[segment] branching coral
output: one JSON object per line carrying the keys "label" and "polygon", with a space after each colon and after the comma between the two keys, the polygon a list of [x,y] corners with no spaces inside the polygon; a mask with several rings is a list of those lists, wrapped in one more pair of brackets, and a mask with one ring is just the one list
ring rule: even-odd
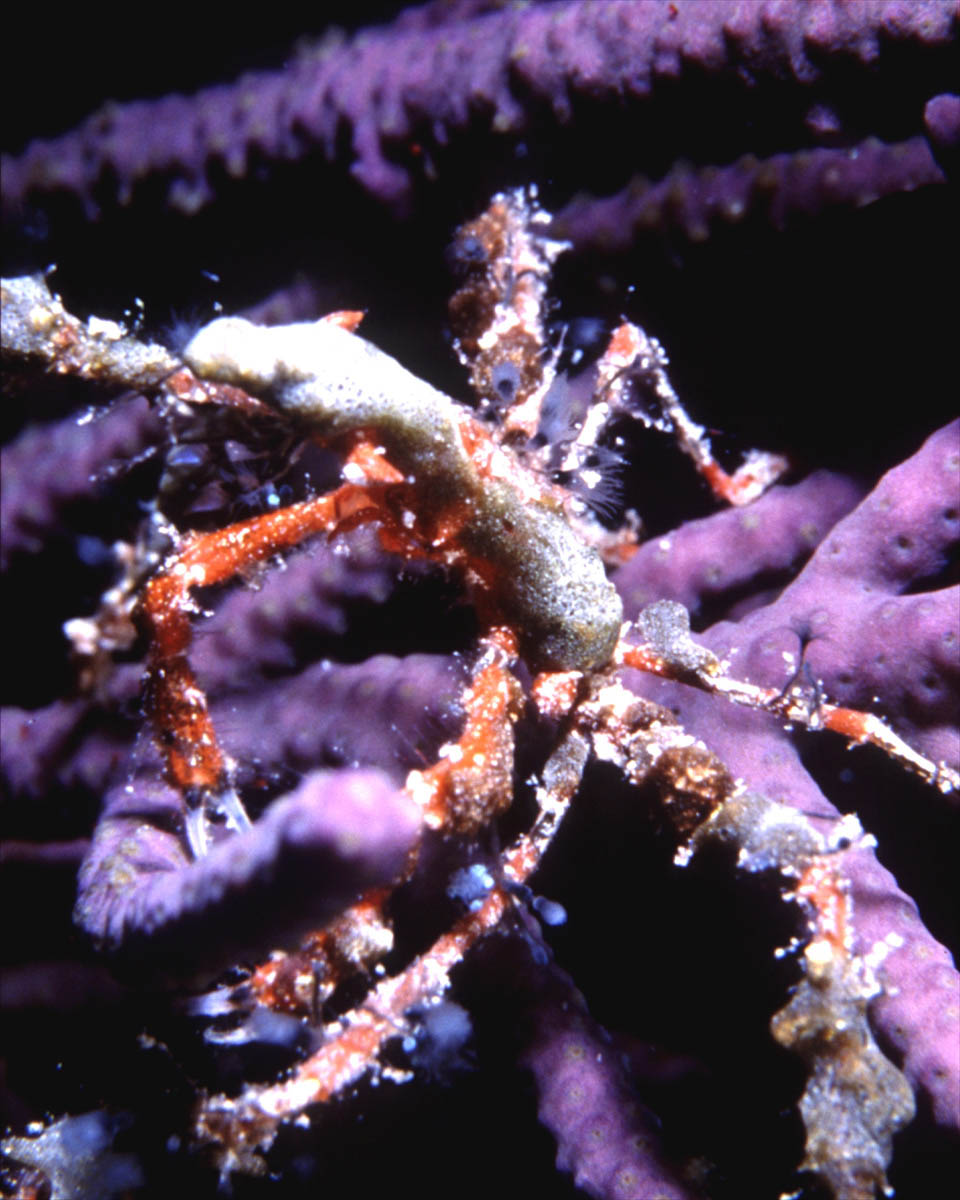
{"label": "branching coral", "polygon": [[[314,153],[333,161],[346,134],[351,173],[364,187],[388,203],[408,203],[415,182],[469,128],[476,139],[534,137],[545,117],[564,124],[614,100],[624,104],[635,121],[656,126],[655,143],[671,140],[671,158],[703,140],[702,122],[731,131],[748,103],[756,116],[756,92],[772,103],[758,132],[791,143],[804,136],[833,144],[869,133],[887,136],[920,130],[924,102],[956,84],[955,7],[949,0],[868,0],[856,5],[785,5],[708,0],[693,5],[647,0],[627,5],[616,0],[537,5],[433,4],[406,14],[391,28],[364,34],[346,45],[334,37],[302,50],[282,73],[260,73],[196,96],[103,110],[72,135],[32,146],[20,159],[7,161],[6,203],[14,205],[37,193],[72,192],[92,214],[103,204],[127,204],[147,178],[162,180],[168,203],[189,213],[211,202],[218,174],[242,178],[256,161],[275,163]],[[929,150],[907,142],[899,171],[873,164],[850,190],[836,156],[835,181],[815,155],[793,168],[802,188],[829,202],[861,203],[885,175],[887,188],[917,187],[938,178]],[[722,183],[700,211],[723,207],[731,219],[747,208],[752,188],[729,193]],[[939,107],[932,114],[934,145],[957,140],[957,122]],[[776,160],[767,165],[760,192],[786,190]],[[676,175],[670,189],[695,198],[703,185]],[[686,216],[691,232],[706,224],[707,216]],[[734,174],[750,177],[751,167],[745,163]]]}
{"label": "branching coral", "polygon": [[[866,1007],[884,1048],[905,1065],[921,1114],[895,1159],[893,1181],[922,1195],[921,1163],[949,1145],[931,1134],[953,1120],[952,995],[945,951],[917,924],[916,909],[879,866],[849,821],[840,825],[821,792],[880,832],[881,862],[909,836],[917,848],[899,856],[896,872],[942,939],[946,929],[933,882],[942,816],[934,793],[905,785],[871,750],[838,763],[802,735],[781,732],[781,719],[740,710],[684,684],[636,684],[651,696],[654,688],[723,762],[690,756],[680,742],[657,768],[628,766],[640,790],[622,789],[604,767],[593,767],[543,867],[527,885],[523,832],[530,834],[536,800],[549,811],[578,781],[586,747],[611,761],[630,746],[629,761],[643,765],[649,748],[670,744],[670,718],[621,704],[612,681],[597,680],[567,719],[570,683],[534,692],[546,713],[518,717],[517,806],[498,822],[505,849],[477,833],[420,851],[420,865],[390,911],[399,940],[364,1003],[355,980],[328,992],[346,964],[375,963],[391,936],[370,911],[311,945],[307,960],[290,953],[221,980],[188,1001],[190,1030],[154,1010],[136,1057],[137,1083],[104,1064],[108,1051],[58,1050],[36,1000],[20,1002],[20,1026],[67,1063],[73,1086],[53,1085],[45,1069],[24,1086],[22,1065],[47,1056],[12,1054],[12,1082],[33,1104],[56,1112],[139,1105],[163,1094],[148,1132],[139,1118],[115,1152],[135,1148],[146,1165],[149,1189],[203,1171],[203,1159],[176,1152],[168,1137],[193,1131],[228,1151],[220,1167],[254,1166],[271,1140],[270,1165],[296,1190],[298,1172],[335,1184],[342,1147],[355,1143],[360,1112],[377,1139],[398,1118],[386,1081],[398,1071],[439,1073],[441,1084],[408,1083],[400,1096],[428,1109],[409,1127],[401,1126],[382,1178],[396,1178],[406,1159],[428,1193],[460,1179],[478,1144],[504,1148],[526,1121],[510,1117],[512,1040],[538,1082],[540,1114],[559,1144],[559,1163],[593,1194],[777,1194],[803,1156],[799,1127],[787,1116],[804,1087],[786,1064],[786,1081],[760,1083],[764,1061],[780,1061],[764,1027],[779,1007],[776,1036],[805,1054],[821,1041],[823,994],[830,1014],[847,1005],[849,1036],[834,1043],[835,1060],[814,1049],[805,1102],[809,1126],[825,1131],[819,1080],[831,1074],[890,1097],[845,1176],[829,1167],[837,1149],[815,1136],[807,1145],[807,1161],[839,1194],[867,1194],[883,1169],[883,1125],[903,1118],[907,1105],[862,1040]],[[21,606],[17,625],[46,620],[49,631],[66,618],[85,690],[72,696],[63,652],[41,641],[32,668],[9,694],[21,707],[3,710],[11,886],[29,877],[32,893],[61,896],[75,848],[58,865],[31,843],[89,833],[94,797],[107,796],[94,854],[87,860],[80,914],[111,950],[128,984],[156,992],[159,977],[205,985],[255,944],[292,946],[290,935],[341,907],[345,890],[389,881],[418,835],[399,787],[410,769],[430,788],[441,778],[429,764],[446,742],[445,773],[483,723],[483,670],[500,667],[510,645],[495,645],[479,661],[457,581],[422,566],[399,567],[362,529],[347,534],[349,553],[322,546],[292,557],[283,572],[264,569],[259,587],[196,598],[217,611],[199,621],[190,665],[210,700],[210,722],[228,761],[233,785],[256,816],[253,833],[230,837],[212,795],[204,834],[218,845],[191,866],[180,830],[184,806],[197,800],[160,780],[160,762],[141,726],[132,608],[177,532],[156,515],[144,525],[133,501],[159,496],[158,512],[198,531],[267,511],[331,482],[330,464],[310,452],[288,469],[277,449],[296,444],[259,409],[229,409],[214,420],[209,401],[229,398],[220,384],[192,416],[180,407],[198,383],[173,376],[162,422],[141,401],[121,402],[102,421],[56,424],[57,413],[103,396],[102,384],[66,396],[47,390],[48,426],[5,450],[5,494],[18,541],[9,544],[14,597],[40,578],[36,614]],[[643,634],[672,666],[717,690],[701,643],[732,660],[730,675],[767,689],[816,725],[832,702],[873,707],[934,761],[953,758],[956,707],[955,591],[947,559],[956,543],[949,516],[957,486],[934,463],[949,462],[955,427],[918,448],[936,423],[936,400],[900,435],[873,442],[853,391],[839,407],[843,361],[830,359],[831,331],[818,313],[804,312],[802,284],[782,302],[792,369],[770,373],[760,323],[751,339],[730,336],[730,309],[740,322],[771,307],[762,295],[705,302],[689,263],[653,269],[634,300],[607,279],[613,328],[617,307],[670,312],[670,285],[663,284],[677,270],[688,312],[664,337],[680,394],[691,395],[686,339],[702,305],[736,346],[741,362],[728,375],[749,408],[751,395],[768,392],[788,428],[772,436],[768,417],[729,417],[751,441],[833,469],[795,484],[775,488],[746,508],[711,515],[660,441],[654,503],[644,496],[641,468],[622,461],[644,452],[622,419],[595,460],[576,423],[588,411],[576,380],[559,383],[547,447],[523,449],[520,420],[508,440],[539,470],[573,485],[577,506],[591,500],[593,472],[601,476],[608,517],[636,504],[653,531],[616,579],[629,616],[656,599],[678,599],[696,614],[697,629],[726,619],[693,643],[667,608],[647,610]],[[898,367],[899,342],[935,345],[936,306],[915,304],[929,325],[857,349],[857,319],[843,325],[867,389],[910,376],[913,396],[931,386],[931,349]],[[520,388],[538,385],[524,367],[550,364],[498,331],[506,365],[493,361],[473,373],[489,430]],[[704,816],[697,806],[732,770],[753,789],[681,872],[668,859]],[[297,1088],[359,1082],[310,1132],[252,1121],[273,1098],[288,1107]],[[505,596],[505,610],[535,664],[545,631],[530,588],[504,589],[494,573],[474,578],[475,596]],[[53,919],[21,935],[24,960],[62,958],[44,971],[80,980],[80,953]],[[470,1006],[476,1038],[463,1047],[467,1022],[453,1008],[429,1017],[445,973],[466,944],[496,924],[500,905],[517,913],[453,970],[453,996]],[[381,1049],[382,1084],[374,1090],[352,1073],[333,1016]],[[550,962],[547,940],[572,970],[603,1025],[657,1038],[670,1051],[663,1060],[622,1038],[614,1041],[584,1011],[565,972]],[[146,1012],[89,975],[115,1014],[114,1044],[134,1046]],[[506,15],[442,9],[407,19],[408,35]],[[787,1004],[795,957],[776,968],[771,950],[794,936],[805,942],[806,981]],[[332,864],[308,911],[293,898],[317,854]],[[610,540],[588,513],[567,511],[587,536],[624,558],[631,538]],[[460,1076],[457,1126],[443,1126],[453,1107],[441,1089],[463,1056],[481,1071]],[[801,907],[779,906],[762,868],[785,868]],[[749,254],[712,264],[722,285],[745,271],[763,293]],[[557,906],[526,889],[563,900],[569,923],[540,933],[524,907],[555,920]],[[68,287],[75,289],[83,255],[55,241]],[[568,313],[605,312],[602,290],[585,288]],[[816,92],[824,129],[827,109],[850,103],[842,85]],[[569,130],[584,128],[578,73],[571,73]],[[368,306],[375,320],[381,301],[340,290],[329,307]],[[543,1190],[554,1150],[539,1146],[543,1171],[536,1184],[508,1174],[518,1190]],[[371,796],[383,821],[384,841],[355,816]],[[812,377],[833,400],[783,400]],[[730,840],[755,882],[731,884]],[[467,566],[491,534],[465,558],[454,528],[447,562]],[[477,1164],[477,1189],[503,1178],[507,1167]],[[316,768],[374,765],[387,774],[316,774]],[[386,262],[404,250],[365,225]],[[140,455],[142,462],[124,477],[100,464]],[[806,113],[811,96],[797,79],[782,85]],[[563,353],[575,363],[583,351],[575,319]],[[884,270],[897,261],[878,207]],[[365,162],[386,150],[388,161],[399,145],[376,134]],[[25,380],[17,357],[18,385],[35,410],[38,379]],[[439,1131],[416,1161],[403,1149],[423,1142],[424,1123]],[[438,252],[436,229],[420,240],[417,263]],[[845,445],[845,430],[859,428],[865,454],[859,459]],[[356,457],[346,477],[355,487],[371,467]],[[455,265],[470,272],[463,234],[452,250]],[[701,410],[715,428],[737,404]],[[130,908],[111,899],[150,879]],[[102,323],[86,327],[108,349],[114,332]],[[440,497],[411,499],[411,512],[432,512]],[[876,39],[890,50],[890,4]],[[108,575],[111,542],[122,541],[117,573]],[[875,478],[900,458],[908,461],[871,492]],[[36,469],[63,446],[63,469]],[[478,798],[475,786],[463,783],[463,814]],[[325,796],[328,825],[315,819],[314,801]],[[96,1026],[80,1007],[70,1030]],[[955,52],[947,35],[928,63]],[[854,916],[847,927],[845,878],[850,880]],[[854,782],[884,795],[882,804],[857,792]],[[301,1063],[287,1082],[271,1083],[286,1066]],[[784,829],[776,850],[762,827]],[[207,1092],[192,1119],[193,1086]],[[871,998],[871,971],[887,990]],[[502,803],[487,779],[478,792]],[[355,1187],[357,1162],[342,1165]],[[27,972],[13,975],[28,998]],[[621,499],[609,472],[621,472]]]}

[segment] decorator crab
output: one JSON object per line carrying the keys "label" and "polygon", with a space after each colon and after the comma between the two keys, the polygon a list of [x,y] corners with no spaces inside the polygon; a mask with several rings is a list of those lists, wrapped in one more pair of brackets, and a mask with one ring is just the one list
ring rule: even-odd
{"label": "decorator crab", "polygon": [[[233,971],[190,999],[191,1012],[212,1022],[229,1017],[219,1036],[241,1042],[268,1013],[305,1035],[281,1076],[199,1098],[192,1139],[210,1149],[222,1174],[260,1172],[282,1125],[310,1125],[320,1110],[365,1077],[404,1079],[426,1037],[457,1042],[458,1019],[446,1001],[451,971],[489,932],[512,922],[548,970],[531,909],[548,923],[563,916],[529,884],[572,802],[591,757],[614,766],[628,783],[654,792],[681,865],[711,842],[733,846],[743,870],[780,872],[805,921],[806,933],[794,948],[802,975],[788,1003],[772,1020],[774,1038],[804,1057],[809,1081],[800,1103],[807,1132],[805,1168],[842,1200],[869,1196],[884,1186],[892,1136],[913,1114],[912,1088],[877,1046],[866,1013],[878,992],[877,965],[898,946],[896,930],[868,945],[856,929],[847,862],[871,843],[852,816],[829,824],[747,787],[712,749],[683,729],[673,711],[630,690],[628,669],[652,674],[795,726],[833,730],[854,743],[871,742],[943,792],[958,788],[957,772],[915,751],[879,717],[832,703],[799,661],[785,653],[786,683],[767,687],[737,678],[731,665],[691,636],[687,610],[674,600],[654,601],[630,624],[604,564],[625,564],[637,548],[635,516],[613,531],[603,521],[618,453],[614,422],[632,418],[671,432],[717,495],[737,506],[757,499],[785,467],[784,461],[756,452],[731,476],[714,460],[704,432],[687,417],[669,381],[663,348],[634,324],[617,327],[584,384],[566,380],[545,329],[546,289],[553,261],[564,247],[546,236],[547,218],[529,193],[497,195],[484,215],[459,229],[450,256],[461,280],[449,310],[456,347],[477,397],[473,409],[454,402],[354,332],[362,314],[338,312],[318,322],[269,328],[224,317],[196,332],[178,360],[116,332],[81,327],[35,279],[8,284],[12,342],[53,366],[148,387],[175,405],[222,405],[340,451],[342,482],[331,492],[211,532],[180,535],[166,526],[166,548],[140,547],[94,619],[73,625],[72,636],[91,664],[108,658],[115,632],[134,614],[149,636],[144,705],[163,761],[164,795],[178,797],[165,831],[182,880],[175,902],[149,861],[158,823],[139,794],[129,811],[108,811],[82,874],[77,916],[82,927],[119,960],[156,955],[176,975],[176,936],[190,922],[228,913],[226,943],[257,943],[258,910],[273,886],[304,889],[306,929],[258,962],[245,951]],[[440,564],[462,580],[475,606],[479,632],[461,699],[462,728],[440,748],[438,761],[411,771],[399,793],[372,771],[306,780],[294,794],[252,819],[242,770],[224,749],[190,659],[196,588],[214,586],[317,535],[330,537],[374,525],[382,547],[407,559]],[[578,1183],[597,1196],[676,1197],[696,1195],[696,1181],[670,1165],[653,1132],[625,1150],[602,1122],[563,1153]],[[453,917],[428,944],[401,956],[393,928],[393,898],[427,879]],[[531,777],[517,779],[514,740],[520,719],[535,720],[550,742]]]}

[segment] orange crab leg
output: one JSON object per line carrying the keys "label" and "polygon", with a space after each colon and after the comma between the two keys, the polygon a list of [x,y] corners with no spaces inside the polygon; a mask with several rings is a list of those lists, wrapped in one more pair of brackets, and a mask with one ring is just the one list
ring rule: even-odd
{"label": "orange crab leg", "polygon": [[165,569],[146,584],[142,610],[151,637],[146,704],[150,717],[166,743],[168,778],[179,789],[216,788],[222,783],[225,762],[208,714],[206,698],[197,684],[186,655],[191,641],[191,588],[223,582],[251,563],[259,562],[317,532],[330,530],[348,520],[373,519],[381,510],[365,487],[347,483],[328,496],[316,498],[277,512],[255,517],[218,532],[189,535]]}

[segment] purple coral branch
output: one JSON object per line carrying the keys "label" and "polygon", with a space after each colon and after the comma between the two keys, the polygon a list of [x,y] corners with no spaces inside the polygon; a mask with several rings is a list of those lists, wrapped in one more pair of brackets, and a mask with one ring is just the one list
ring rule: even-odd
{"label": "purple coral branch", "polygon": [[[276,764],[301,771],[320,764],[373,765],[386,772],[400,784],[409,767],[422,764],[423,743],[435,745],[438,732],[451,733],[465,679],[462,664],[447,656],[429,655],[390,656],[382,653],[355,664],[335,664],[327,660],[301,667],[296,675],[224,695],[210,707],[226,748],[241,763],[254,761],[266,768]],[[344,716],[363,713],[363,720],[347,720]]]}
{"label": "purple coral branch", "polygon": [[390,883],[401,871],[420,833],[420,814],[413,802],[377,771],[357,771],[310,774],[294,792],[276,802],[252,830],[220,841],[204,859],[188,863],[181,834],[182,802],[179,792],[142,778],[109,793],[91,850],[81,870],[76,916],[83,929],[107,950],[121,952],[144,969],[190,974],[200,963],[208,974],[211,952],[225,966],[320,926],[354,902],[369,887]]}
{"label": "purple coral branch", "polygon": [[918,137],[890,145],[870,137],[846,149],[812,148],[760,159],[751,153],[726,166],[696,167],[681,161],[657,182],[638,175],[618,194],[600,199],[580,194],[557,213],[551,228],[554,236],[571,241],[577,250],[611,253],[631,247],[646,233],[666,234],[676,230],[695,242],[705,240],[717,226],[758,218],[779,231],[800,219],[831,209],[862,207],[878,198],[945,182],[925,138]]}
{"label": "purple coral branch", "polygon": [[95,499],[108,470],[118,463],[128,463],[162,438],[162,423],[143,395],[117,401],[109,409],[84,422],[74,417],[48,424],[29,426],[16,440],[3,448],[1,461],[4,484],[0,504],[0,543],[4,570],[13,555],[38,552],[52,533],[62,527],[71,505]]}
{"label": "purple coral branch", "polygon": [[[756,92],[775,99],[782,140],[793,145],[816,136],[857,142],[866,133],[895,137],[921,128],[923,103],[951,86],[958,12],[952,0],[869,0],[853,5],[823,1],[805,6],[713,0],[675,4],[665,0],[568,0],[529,6],[429,8],[404,14],[393,26],[364,32],[345,44],[333,38],[297,55],[282,72],[260,72],[196,94],[110,107],[88,119],[77,131],[29,147],[21,156],[4,160],[4,204],[11,213],[30,197],[66,190],[79,198],[92,216],[103,202],[128,203],[139,184],[150,178],[166,181],[168,203],[189,214],[212,201],[218,171],[241,178],[258,162],[282,162],[318,153],[333,161],[345,129],[350,135],[350,173],[368,192],[393,205],[409,204],[415,167],[411,141],[431,156],[473,127],[496,137],[531,133],[545,117],[570,125],[576,108],[627,104],[639,127],[652,126],[659,142],[669,129],[674,144],[691,134],[691,110],[732,129],[747,98]],[[871,128],[861,129],[868,110]]]}
{"label": "purple coral branch", "polygon": [[[959,606],[957,588],[902,596],[903,592],[939,576],[960,536],[960,423],[955,422],[930,437],[916,454],[887,474],[868,498],[834,529],[803,572],[765,613],[746,617],[738,634],[734,670],[755,682],[776,687],[785,683],[791,670],[765,639],[784,630],[794,631],[793,651],[799,655],[803,639],[811,641],[802,658],[836,702],[860,705],[872,700],[891,719],[899,732],[923,750],[932,734],[937,756],[955,766],[960,759],[960,742],[942,727],[960,700],[960,667],[957,662]],[[733,654],[734,642],[725,647],[726,631],[720,627],[711,632],[712,647]],[[892,650],[893,631],[898,625],[909,640]]]}
{"label": "purple coral branch", "polygon": [[667,1200],[692,1200],[699,1193],[669,1160],[662,1147],[657,1118],[638,1101],[622,1056],[608,1033],[589,1014],[586,1002],[569,975],[553,962],[551,952],[528,920],[523,938],[513,938],[497,949],[499,970],[509,982],[525,1044],[519,1062],[532,1073],[537,1090],[539,1119],[557,1139],[557,1167],[571,1174],[578,1188],[599,1200],[643,1200],[653,1196]]}
{"label": "purple coral branch", "polygon": [[679,601],[695,616],[703,604],[712,603],[750,583],[755,591],[757,578],[791,569],[820,543],[838,519],[847,514],[862,496],[862,490],[849,479],[826,472],[817,472],[793,487],[775,486],[746,509],[726,509],[701,520],[690,521],[666,536],[648,539],[617,575],[617,586],[624,602],[625,616],[632,620],[644,606],[660,599]]}
{"label": "purple coral branch", "polygon": [[191,658],[193,666],[209,691],[237,686],[236,663],[244,662],[250,674],[257,671],[275,673],[296,663],[294,644],[298,638],[339,636],[346,632],[351,609],[358,604],[383,604],[393,588],[397,568],[381,550],[372,531],[366,529],[338,539],[335,544],[314,544],[287,559],[282,573],[268,575],[254,588],[242,588],[228,593],[210,620],[201,627]]}
{"label": "purple coral branch", "polygon": [[138,667],[120,667],[106,695],[98,698],[59,699],[37,710],[5,705],[0,712],[0,749],[2,753],[4,790],[11,800],[82,788],[92,795],[102,795],[127,768],[129,748],[138,724],[133,715],[138,705],[141,671]]}

